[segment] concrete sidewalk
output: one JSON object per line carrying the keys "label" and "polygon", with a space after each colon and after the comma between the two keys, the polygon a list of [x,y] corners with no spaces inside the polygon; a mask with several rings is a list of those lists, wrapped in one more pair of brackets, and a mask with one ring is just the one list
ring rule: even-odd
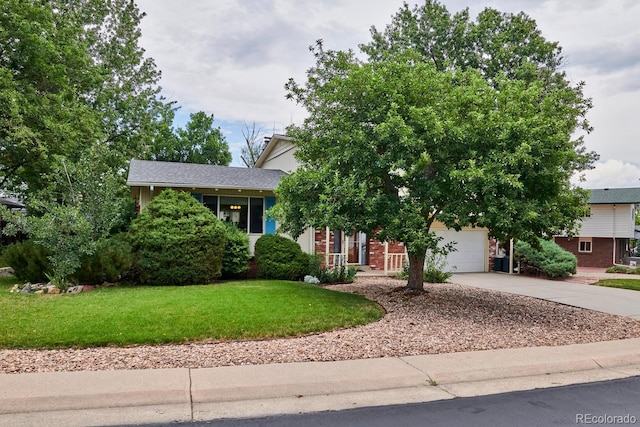
{"label": "concrete sidewalk", "polygon": [[[628,316],[640,320],[640,292],[631,290],[589,285],[557,280],[542,279],[516,275],[511,275],[500,273],[461,273],[452,275],[450,282],[470,286],[501,291],[543,299],[569,305],[617,315]],[[636,276],[622,275],[615,275],[632,279]]]}
{"label": "concrete sidewalk", "polygon": [[542,347],[347,361],[260,365],[195,369],[42,373],[11,375],[0,375],[0,426],[75,426],[140,424],[250,417],[292,413],[347,409],[357,407],[422,402],[588,382],[640,375],[640,339],[625,340],[555,347]]}

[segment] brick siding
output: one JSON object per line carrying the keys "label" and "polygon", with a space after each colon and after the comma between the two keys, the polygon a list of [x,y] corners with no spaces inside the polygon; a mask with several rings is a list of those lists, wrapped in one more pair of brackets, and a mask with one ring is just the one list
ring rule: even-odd
{"label": "brick siding", "polygon": [[576,255],[579,267],[592,267],[607,268],[613,265],[612,261],[613,253],[613,238],[592,238],[592,253],[582,253],[578,252],[579,239],[577,238],[556,237],[555,242],[564,249]]}

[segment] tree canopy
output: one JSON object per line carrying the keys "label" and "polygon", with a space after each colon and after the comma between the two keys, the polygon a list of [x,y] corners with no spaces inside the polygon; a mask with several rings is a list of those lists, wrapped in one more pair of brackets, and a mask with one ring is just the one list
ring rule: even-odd
{"label": "tree canopy", "polygon": [[[589,167],[597,156],[584,150],[582,138],[571,138],[576,129],[591,130],[585,116],[591,104],[582,94],[582,84],[572,86],[558,69],[560,47],[543,39],[532,20],[523,14],[508,15],[487,8],[474,24],[468,20],[468,11],[451,16],[442,5],[430,0],[411,11],[405,3],[384,34],[372,29],[373,42],[361,47],[370,60],[359,61],[354,52],[324,50],[321,40],[312,49],[317,63],[308,72],[304,86],[292,80],[286,85],[288,96],[304,106],[310,115],[303,123],[288,130],[298,146],[299,170],[280,181],[277,211],[284,230],[298,236],[306,226],[365,232],[384,240],[405,242],[409,258],[409,288],[422,289],[422,271],[427,251],[445,253],[452,248],[442,246],[431,228],[436,220],[457,231],[466,226],[488,227],[490,235],[503,240],[514,238],[534,242],[538,236],[550,236],[556,231],[574,229],[586,203],[586,192],[571,186],[569,180],[575,171]],[[511,49],[509,39],[519,49]]]}
{"label": "tree canopy", "polygon": [[172,109],[169,114],[165,117],[166,121],[164,126],[150,147],[146,155],[146,159],[153,160],[175,162],[221,165],[229,165],[232,159],[227,142],[219,127],[214,127],[214,115],[208,115],[201,111],[190,115],[190,120],[185,127],[174,130],[172,126],[174,114]]}
{"label": "tree canopy", "polygon": [[0,187],[21,192],[38,190],[49,185],[43,178],[51,168],[50,156],[61,155],[75,162],[84,150],[98,143],[109,148],[105,162],[115,170],[123,168],[128,160],[143,151],[158,123],[158,114],[164,102],[160,96],[158,82],[160,75],[152,59],[144,57],[144,51],[138,44],[140,36],[139,25],[143,15],[130,0],[55,0],[44,2],[9,0],[0,5],[0,100],[3,106],[0,116]]}

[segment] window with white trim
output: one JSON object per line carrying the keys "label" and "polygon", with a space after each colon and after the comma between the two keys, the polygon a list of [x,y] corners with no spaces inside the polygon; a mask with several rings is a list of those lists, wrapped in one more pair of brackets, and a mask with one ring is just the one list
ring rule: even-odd
{"label": "window with white trim", "polygon": [[578,252],[581,253],[591,253],[592,251],[592,239],[590,238],[579,238]]}

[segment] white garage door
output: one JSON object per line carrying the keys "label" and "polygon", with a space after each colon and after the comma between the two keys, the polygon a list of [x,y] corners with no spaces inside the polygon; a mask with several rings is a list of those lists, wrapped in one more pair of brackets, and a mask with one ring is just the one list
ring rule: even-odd
{"label": "white garage door", "polygon": [[485,272],[485,260],[489,257],[486,252],[487,242],[487,232],[480,230],[466,230],[458,232],[451,230],[446,231],[437,231],[436,234],[444,238],[440,243],[439,246],[452,241],[456,243],[455,247],[457,250],[448,254],[447,259],[447,271],[451,271],[455,273],[470,272]]}

